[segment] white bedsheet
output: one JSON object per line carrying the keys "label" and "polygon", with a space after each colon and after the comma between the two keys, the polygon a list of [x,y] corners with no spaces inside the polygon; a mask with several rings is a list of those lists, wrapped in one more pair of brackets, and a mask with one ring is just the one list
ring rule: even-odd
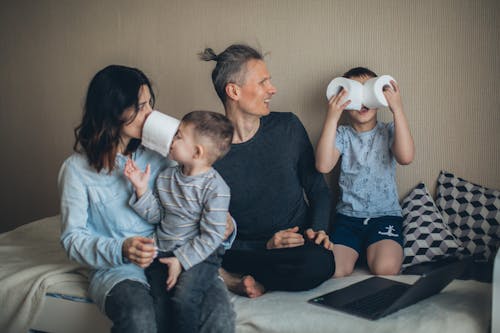
{"label": "white bedsheet", "polygon": [[[367,332],[371,333],[386,332],[437,333],[445,332],[462,333],[488,333],[491,317],[491,284],[472,281],[455,280],[439,294],[377,321],[370,321],[306,303],[309,299],[367,278],[367,274],[357,271],[356,275],[345,278],[329,280],[313,290],[302,292],[270,292],[256,299],[251,299],[233,295],[232,300],[237,315],[236,322],[237,333],[263,332],[296,333],[309,332],[330,332]],[[59,243],[59,216],[54,216],[25,225],[10,232],[0,235],[0,332],[26,332],[32,326],[44,305],[45,293],[51,292],[82,297],[86,297],[86,270],[68,260]],[[411,283],[416,280],[417,276],[396,276],[396,280]],[[95,316],[104,316],[96,310]],[[72,324],[78,325],[73,316]],[[66,320],[60,316],[54,320]]]}
{"label": "white bedsheet", "polygon": [[[409,333],[488,333],[491,315],[491,284],[474,281],[455,280],[439,294],[376,321],[371,321],[315,305],[306,303],[309,299],[362,280],[369,276],[362,275],[339,279],[333,279],[310,291],[302,292],[276,292],[268,293],[256,299],[252,299],[236,296],[232,299],[237,315],[237,333],[273,332],[280,333],[323,333],[335,333],[339,332],[360,333],[384,333],[388,332]],[[413,283],[417,276],[398,276],[393,279],[409,283]]]}
{"label": "white bedsheet", "polygon": [[14,230],[0,235],[0,261],[1,265],[0,274],[0,332],[27,332],[36,318],[41,309],[47,289],[52,286],[66,282],[76,282],[86,280],[86,272],[78,265],[69,261],[59,242],[60,228],[59,216],[53,216],[20,227]]}

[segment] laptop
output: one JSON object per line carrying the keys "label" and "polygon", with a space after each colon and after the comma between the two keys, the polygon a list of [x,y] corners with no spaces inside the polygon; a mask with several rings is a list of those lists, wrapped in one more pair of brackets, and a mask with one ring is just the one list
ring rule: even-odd
{"label": "laptop", "polygon": [[375,276],[341,289],[314,298],[308,301],[310,303],[330,308],[372,320],[378,319],[414,304],[421,300],[437,294],[453,280],[462,274],[470,260],[459,260],[451,263],[447,263],[442,266],[422,275],[414,284],[408,284],[381,277]]}

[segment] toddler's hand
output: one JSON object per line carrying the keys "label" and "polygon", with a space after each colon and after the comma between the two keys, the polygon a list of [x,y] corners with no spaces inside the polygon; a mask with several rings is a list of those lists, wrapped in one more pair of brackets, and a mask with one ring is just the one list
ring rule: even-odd
{"label": "toddler's hand", "polygon": [[125,165],[124,174],[134,187],[136,193],[139,198],[147,191],[148,183],[150,176],[151,171],[150,170],[150,164],[147,165],[145,172],[142,172],[132,160],[128,159]]}
{"label": "toddler's hand", "polygon": [[182,267],[179,261],[176,257],[168,257],[164,258],[160,258],[159,261],[167,265],[168,267],[168,277],[166,282],[167,288],[168,291],[172,289],[175,285],[179,276],[182,271]]}
{"label": "toddler's hand", "polygon": [[389,108],[393,113],[395,112],[399,112],[403,110],[402,100],[400,92],[400,88],[394,80],[390,80],[391,86],[384,89],[383,93],[388,103]]}
{"label": "toddler's hand", "polygon": [[332,97],[329,101],[328,104],[328,113],[327,118],[333,117],[333,118],[338,121],[340,119],[341,115],[344,110],[351,102],[351,100],[348,100],[344,102],[344,99],[347,94],[347,90],[346,90],[342,88],[340,92]]}

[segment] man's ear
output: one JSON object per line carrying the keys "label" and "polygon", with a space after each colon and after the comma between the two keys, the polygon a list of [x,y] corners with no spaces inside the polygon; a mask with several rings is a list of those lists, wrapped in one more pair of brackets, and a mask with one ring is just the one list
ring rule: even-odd
{"label": "man's ear", "polygon": [[240,96],[240,90],[239,86],[233,83],[228,83],[225,88],[226,95],[231,99],[234,100],[238,100]]}

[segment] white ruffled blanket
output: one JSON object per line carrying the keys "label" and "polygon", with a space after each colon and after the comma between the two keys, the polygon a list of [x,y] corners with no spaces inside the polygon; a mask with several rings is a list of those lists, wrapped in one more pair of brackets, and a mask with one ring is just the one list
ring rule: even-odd
{"label": "white ruffled blanket", "polygon": [[[328,333],[343,332],[367,332],[371,333],[386,332],[431,333],[436,332],[471,333],[488,332],[491,318],[491,284],[474,281],[455,280],[439,294],[377,321],[370,321],[307,303],[309,299],[367,278],[366,274],[358,271],[355,275],[346,278],[329,280],[313,290],[302,292],[270,292],[256,299],[251,299],[234,295],[232,299],[237,316],[236,327],[238,333],[263,332],[289,333],[300,332]],[[36,320],[44,303],[45,295],[47,291],[79,296],[85,295],[86,281],[86,270],[68,260],[59,243],[60,223],[58,215],[22,226],[14,230],[0,235],[0,332],[26,333]],[[396,276],[396,280],[411,283],[416,280],[417,276]],[[99,332],[99,328],[93,330],[89,327],[90,331]],[[82,324],[91,325],[91,321]],[[66,286],[72,286],[70,290]]]}
{"label": "white ruffled blanket", "polygon": [[[323,294],[349,285],[367,278],[367,274],[338,279],[331,279],[313,290],[302,292],[270,292],[256,299],[233,296],[233,302],[237,315],[237,333],[255,333],[259,332],[274,333],[297,333],[301,332],[320,333],[385,333],[389,332],[406,333],[442,333],[446,332],[461,333],[488,333],[491,316],[491,284],[474,281],[455,280],[439,294],[376,321],[372,321],[353,316],[308,303],[307,300]],[[394,279],[404,282],[412,283],[416,280],[417,276],[399,276]]]}
{"label": "white ruffled blanket", "polygon": [[60,228],[59,216],[54,216],[24,225],[12,231],[0,234],[0,261],[1,265],[0,274],[0,332],[24,333],[28,331],[42,308],[45,294],[47,289],[60,283],[84,281],[87,279],[85,270],[79,265],[69,261],[59,242]]}

